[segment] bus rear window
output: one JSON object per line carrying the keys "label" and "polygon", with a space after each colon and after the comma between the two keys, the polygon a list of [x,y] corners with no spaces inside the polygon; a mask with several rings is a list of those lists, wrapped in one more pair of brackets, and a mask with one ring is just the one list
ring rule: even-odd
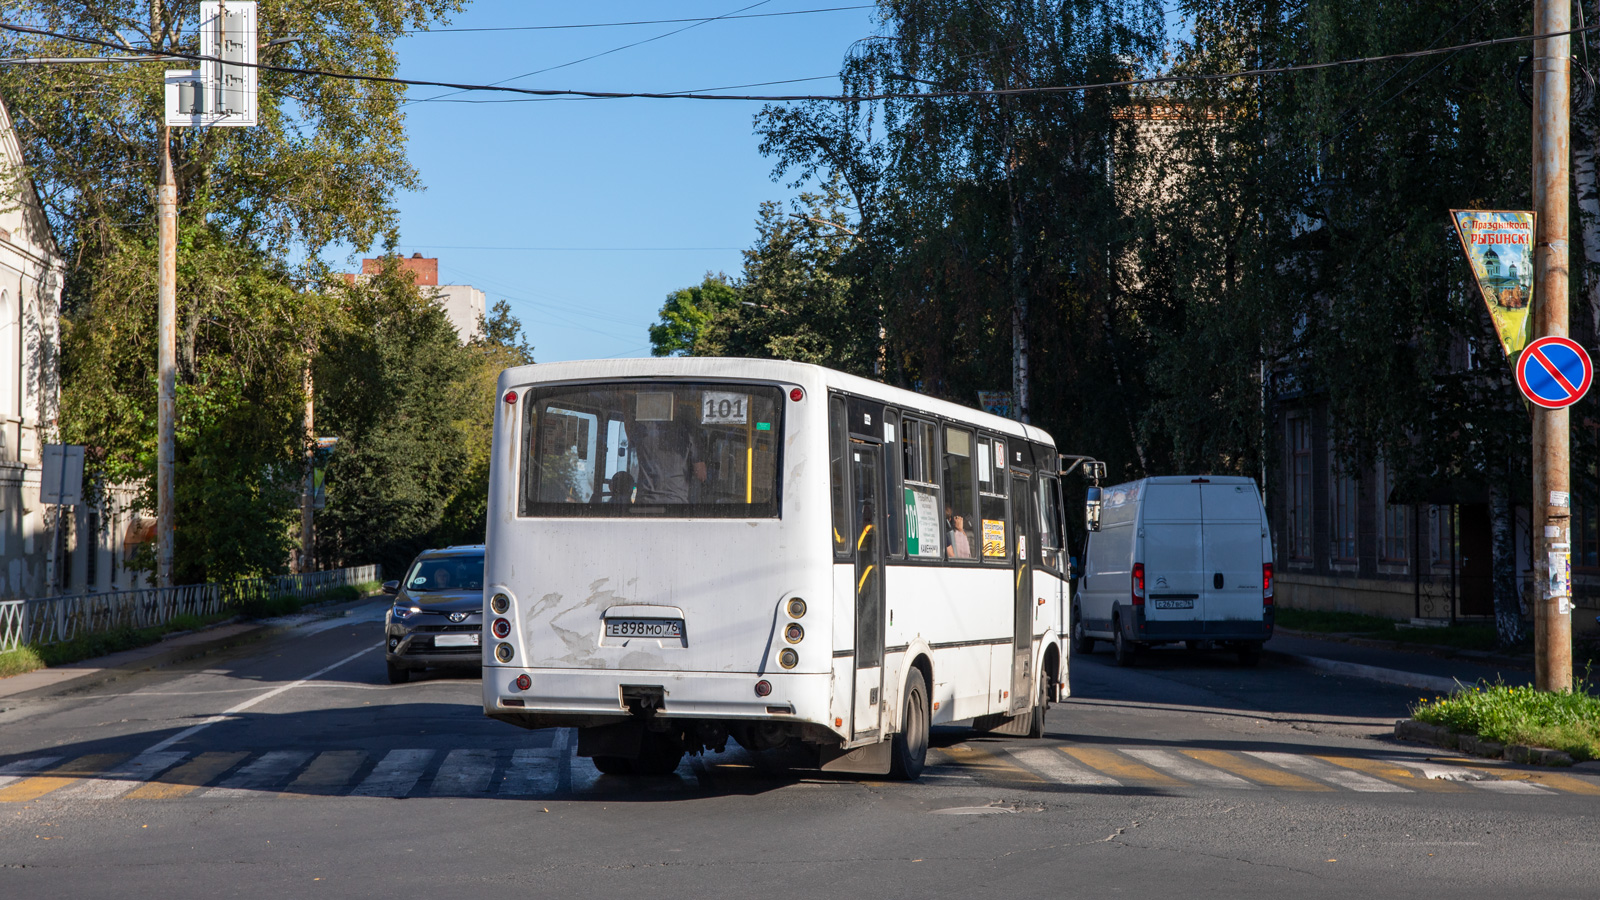
{"label": "bus rear window", "polygon": [[547,517],[776,517],[778,513],[779,453],[783,394],[776,386],[721,384],[666,384],[656,382],[551,386],[528,391],[520,450],[519,515]]}

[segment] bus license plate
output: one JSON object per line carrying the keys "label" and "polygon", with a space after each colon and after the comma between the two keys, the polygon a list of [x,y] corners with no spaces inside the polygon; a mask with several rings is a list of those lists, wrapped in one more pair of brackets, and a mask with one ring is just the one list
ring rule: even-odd
{"label": "bus license plate", "polygon": [[683,620],[669,619],[605,619],[605,635],[608,637],[681,638],[683,633]]}
{"label": "bus license plate", "polygon": [[437,647],[475,647],[480,645],[480,633],[466,633],[464,634],[440,634],[435,636],[433,644]]}
{"label": "bus license plate", "polygon": [[1186,600],[1156,600],[1152,601],[1156,609],[1193,609],[1194,600],[1184,599]]}

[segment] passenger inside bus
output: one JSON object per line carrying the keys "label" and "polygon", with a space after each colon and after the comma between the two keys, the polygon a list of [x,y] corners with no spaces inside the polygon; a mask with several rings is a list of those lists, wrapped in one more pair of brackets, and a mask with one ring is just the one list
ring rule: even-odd
{"label": "passenger inside bus", "polygon": [[635,496],[638,503],[660,503],[687,504],[695,502],[699,485],[707,480],[707,467],[690,425],[671,420],[667,421],[638,421],[629,429],[637,452],[637,488]]}
{"label": "passenger inside bus", "polygon": [[952,515],[951,520],[952,526],[947,534],[947,554],[950,559],[968,559],[973,558],[970,539],[965,530],[964,516]]}

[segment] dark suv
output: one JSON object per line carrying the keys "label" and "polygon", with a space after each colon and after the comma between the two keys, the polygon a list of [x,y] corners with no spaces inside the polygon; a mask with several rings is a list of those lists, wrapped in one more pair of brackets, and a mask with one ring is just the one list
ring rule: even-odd
{"label": "dark suv", "polygon": [[415,559],[402,582],[386,582],[383,591],[396,596],[385,620],[387,675],[392,685],[407,682],[412,671],[432,667],[480,667],[484,568],[484,546],[474,545],[424,551]]}

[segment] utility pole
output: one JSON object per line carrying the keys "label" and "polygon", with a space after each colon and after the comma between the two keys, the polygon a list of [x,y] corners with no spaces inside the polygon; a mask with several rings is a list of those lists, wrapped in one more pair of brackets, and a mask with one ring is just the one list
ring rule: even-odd
{"label": "utility pole", "polygon": [[[1570,0],[1535,0],[1534,33],[1560,35],[1535,42],[1533,66],[1533,198],[1536,215],[1534,258],[1537,301],[1534,307],[1533,338],[1568,335],[1570,103]],[[1570,475],[1569,410],[1534,407],[1532,436],[1533,470],[1534,599],[1536,688],[1549,691],[1570,691],[1572,684],[1570,583],[1563,571],[1553,583],[1551,566],[1570,570]],[[1563,585],[1560,592],[1550,590],[1553,584]]]}
{"label": "utility pole", "polygon": [[304,435],[305,447],[303,491],[301,501],[301,549],[299,558],[298,571],[303,574],[315,571],[314,550],[314,494],[315,458],[318,446],[314,426],[314,387],[311,354],[308,353],[304,373],[305,408],[304,419]]}
{"label": "utility pole", "polygon": [[177,202],[170,148],[170,128],[164,124],[161,128],[161,154],[160,181],[157,192],[159,274],[158,279],[158,423],[157,452],[157,583],[159,587],[173,587],[175,511],[174,497],[175,451],[176,312],[175,297],[177,226]]}

